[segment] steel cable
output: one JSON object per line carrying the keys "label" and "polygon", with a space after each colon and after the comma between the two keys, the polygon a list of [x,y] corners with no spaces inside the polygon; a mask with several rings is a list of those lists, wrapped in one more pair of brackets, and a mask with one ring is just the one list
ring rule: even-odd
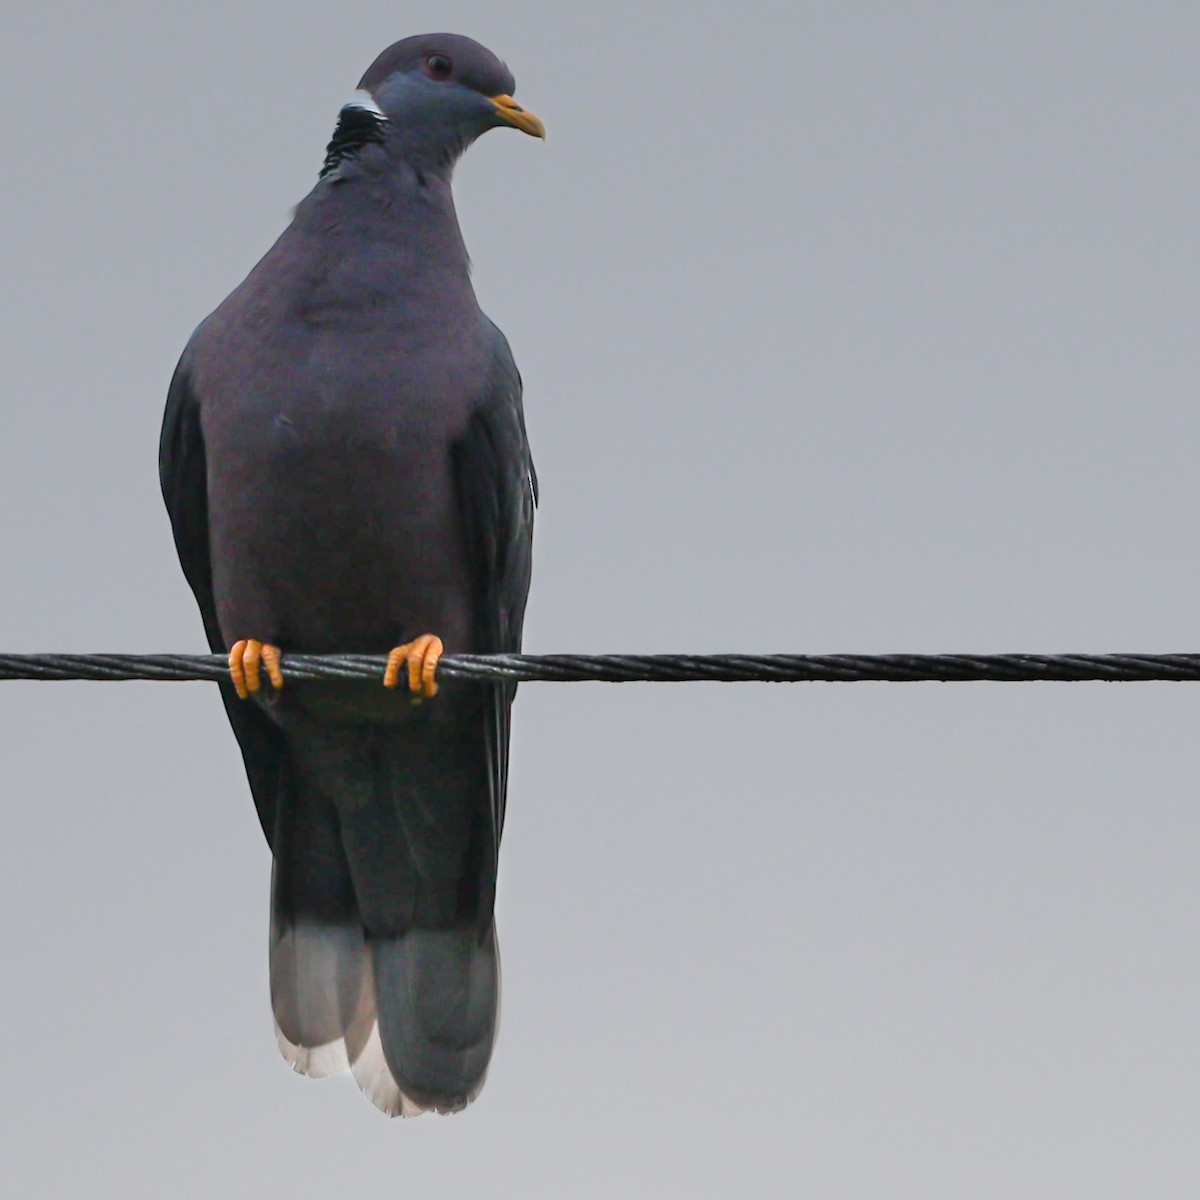
{"label": "steel cable", "polygon": [[[496,654],[443,656],[438,664],[438,677],[480,681],[563,682],[825,682],[1108,681],[1200,681],[1200,654],[1038,654],[960,655],[952,654],[814,655],[767,654],[653,655]],[[229,679],[227,659],[222,655],[43,654],[0,654],[0,680],[184,681],[193,680],[223,681]],[[381,680],[386,657],[373,655],[288,655],[282,660],[285,679],[300,680]]]}

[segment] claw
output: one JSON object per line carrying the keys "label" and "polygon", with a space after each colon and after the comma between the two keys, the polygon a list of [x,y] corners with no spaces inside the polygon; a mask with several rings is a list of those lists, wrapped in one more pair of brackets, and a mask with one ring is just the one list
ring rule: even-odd
{"label": "claw", "polygon": [[408,686],[415,702],[437,695],[436,669],[439,660],[444,651],[444,646],[440,638],[431,634],[424,634],[410,642],[394,648],[389,652],[383,685],[391,690],[398,686],[402,666],[407,668]]}
{"label": "claw", "polygon": [[235,643],[229,654],[229,667],[232,681],[240,699],[247,699],[250,694],[259,692],[261,685],[261,667],[265,666],[271,685],[278,690],[283,687],[283,676],[281,668],[281,652],[278,647],[252,639],[243,639]]}

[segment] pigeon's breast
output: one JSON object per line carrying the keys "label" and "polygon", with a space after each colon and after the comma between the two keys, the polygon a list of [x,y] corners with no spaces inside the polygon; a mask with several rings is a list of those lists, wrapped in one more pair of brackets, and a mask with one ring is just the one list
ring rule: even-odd
{"label": "pigeon's breast", "polygon": [[476,396],[483,365],[468,336],[432,346],[374,333],[308,332],[305,337],[255,338],[237,369],[224,370],[201,395],[203,428],[208,459],[210,532],[218,617],[226,640],[253,637],[276,641],[287,650],[381,652],[424,631],[441,635],[449,650],[470,648],[471,594],[451,452]]}

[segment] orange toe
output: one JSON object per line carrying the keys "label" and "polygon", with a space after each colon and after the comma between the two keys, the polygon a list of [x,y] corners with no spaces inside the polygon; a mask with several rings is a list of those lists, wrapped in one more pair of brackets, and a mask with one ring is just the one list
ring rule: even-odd
{"label": "orange toe", "polygon": [[281,653],[278,647],[253,639],[243,639],[235,643],[229,654],[229,667],[232,681],[240,698],[244,699],[261,689],[261,672],[264,666],[272,686],[277,689],[283,687],[283,676],[281,668]]}

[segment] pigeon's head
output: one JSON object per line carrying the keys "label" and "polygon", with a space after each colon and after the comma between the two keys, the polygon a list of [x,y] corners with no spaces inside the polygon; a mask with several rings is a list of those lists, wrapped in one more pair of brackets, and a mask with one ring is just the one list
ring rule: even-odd
{"label": "pigeon's head", "polygon": [[513,101],[514,78],[504,63],[486,48],[467,37],[450,34],[428,34],[403,39],[383,51],[362,77],[357,91],[342,110],[322,175],[328,174],[369,141],[389,145],[415,167],[428,169],[449,168],[474,140],[489,129],[507,126],[544,139],[545,127],[539,118]]}

